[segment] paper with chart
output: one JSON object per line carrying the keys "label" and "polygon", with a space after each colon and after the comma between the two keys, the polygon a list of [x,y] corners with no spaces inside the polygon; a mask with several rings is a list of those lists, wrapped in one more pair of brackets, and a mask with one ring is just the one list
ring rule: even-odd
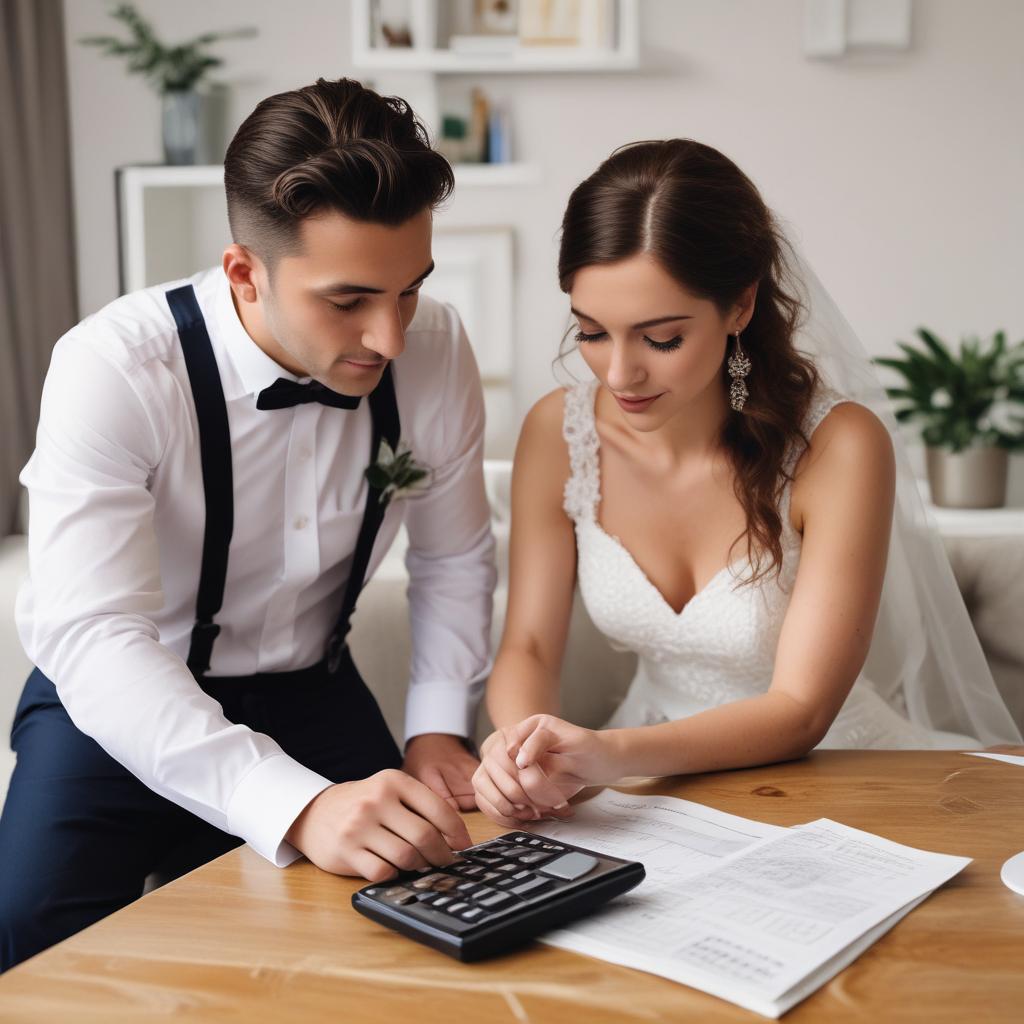
{"label": "paper with chart", "polygon": [[673,979],[709,992],[769,1016],[778,1016],[841,969],[920,900],[963,868],[970,859],[919,851],[825,819],[786,830],[673,798],[635,796],[607,790],[578,808],[575,820],[565,823],[535,823],[532,830],[613,855],[642,861],[648,873],[645,882],[601,911],[543,937],[545,942]]}

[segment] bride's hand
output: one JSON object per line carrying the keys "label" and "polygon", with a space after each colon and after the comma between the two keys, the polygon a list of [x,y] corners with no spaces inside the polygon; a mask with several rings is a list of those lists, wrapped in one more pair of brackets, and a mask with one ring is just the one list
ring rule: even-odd
{"label": "bride's hand", "polygon": [[520,782],[526,791],[530,793],[530,784],[535,774],[542,775],[560,791],[566,799],[587,785],[600,785],[617,781],[622,775],[621,767],[609,743],[608,733],[580,727],[553,716],[545,714],[530,717],[511,729],[513,743],[508,749],[508,754],[514,761]]}
{"label": "bride's hand", "polygon": [[498,823],[513,828],[522,828],[524,823],[551,814],[560,817],[572,817],[572,812],[566,806],[566,798],[558,788],[551,784],[539,769],[531,770],[524,781],[508,751],[512,743],[512,729],[498,729],[486,738],[480,748],[481,761],[472,778],[477,804],[481,810]]}

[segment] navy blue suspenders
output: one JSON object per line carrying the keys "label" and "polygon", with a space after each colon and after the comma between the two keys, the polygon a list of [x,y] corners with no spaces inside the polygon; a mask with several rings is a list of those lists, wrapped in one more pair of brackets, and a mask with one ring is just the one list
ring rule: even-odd
{"label": "navy blue suspenders", "polygon": [[[186,285],[165,293],[177,327],[197,414],[205,505],[205,529],[196,610],[187,663],[194,676],[201,678],[209,669],[213,646],[221,628],[213,621],[222,606],[233,522],[233,490],[230,430],[220,377],[206,325],[192,285]],[[334,676],[343,664],[352,615],[365,578],[372,549],[386,509],[380,490],[370,487],[340,612],[325,651],[328,672]],[[372,439],[369,465],[376,459],[382,437],[395,449],[399,445],[400,423],[390,363],[377,387],[369,397],[372,425]]]}

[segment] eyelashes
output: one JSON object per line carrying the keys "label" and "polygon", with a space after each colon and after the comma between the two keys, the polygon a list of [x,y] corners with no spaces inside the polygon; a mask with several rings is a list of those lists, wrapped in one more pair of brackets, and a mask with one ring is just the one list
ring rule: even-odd
{"label": "eyelashes", "polygon": [[[364,297],[360,297],[347,304],[342,304],[336,303],[327,299],[328,304],[336,310],[343,312],[350,312],[360,307],[364,301]],[[415,297],[419,292],[419,287],[407,292],[401,293],[400,298],[405,299]]]}
{"label": "eyelashes", "polygon": [[[644,335],[642,340],[651,348],[660,352],[671,352],[677,350],[683,342],[682,336],[678,335],[665,342],[658,342]],[[606,332],[599,332],[590,334],[580,331],[573,336],[578,343],[595,342],[607,337]]]}

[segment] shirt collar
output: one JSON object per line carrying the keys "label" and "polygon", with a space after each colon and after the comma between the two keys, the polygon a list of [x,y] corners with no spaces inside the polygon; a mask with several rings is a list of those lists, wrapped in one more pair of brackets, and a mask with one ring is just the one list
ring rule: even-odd
{"label": "shirt collar", "polygon": [[217,290],[215,313],[217,327],[234,372],[234,380],[221,380],[226,400],[235,399],[247,394],[255,397],[264,389],[270,386],[279,378],[295,381],[307,381],[307,377],[298,377],[281,366],[259,347],[243,326],[234,305],[230,283],[221,270]]}

